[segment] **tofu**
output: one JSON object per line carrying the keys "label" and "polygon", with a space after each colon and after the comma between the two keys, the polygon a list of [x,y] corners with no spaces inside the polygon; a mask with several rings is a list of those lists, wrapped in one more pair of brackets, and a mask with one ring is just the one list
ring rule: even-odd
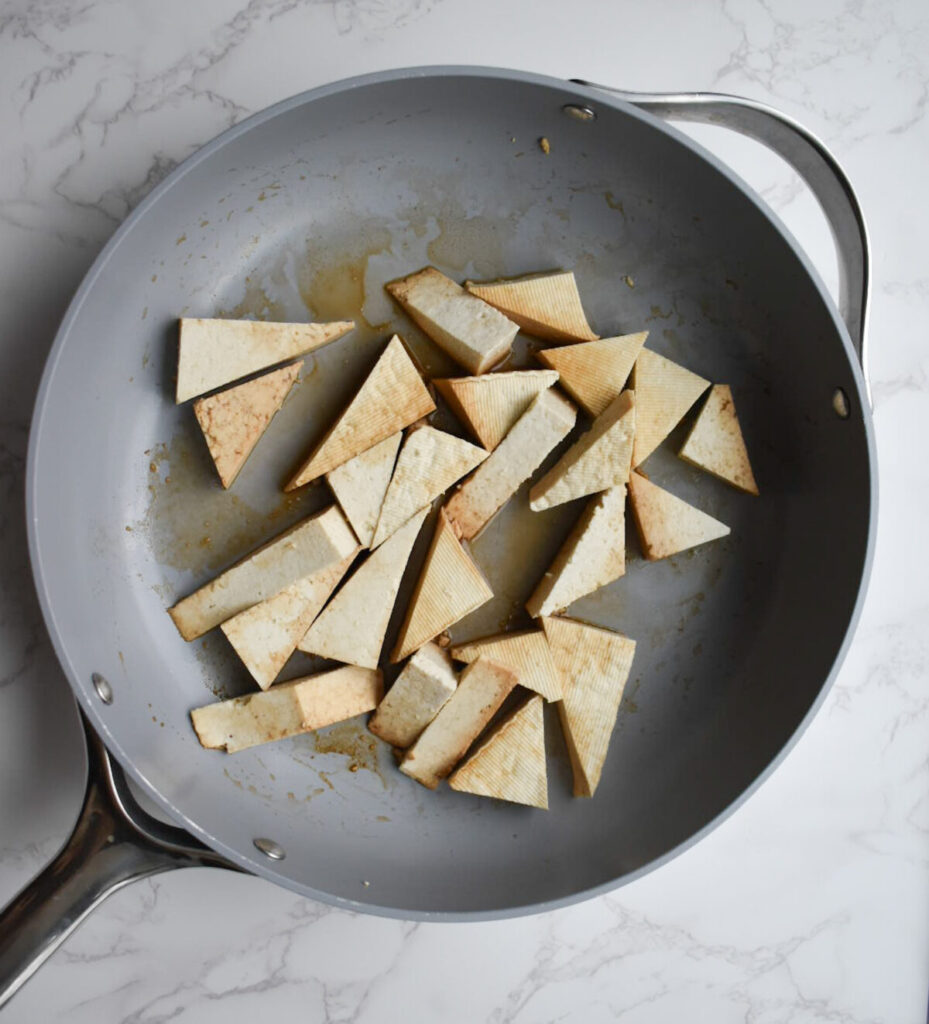
{"label": "tofu", "polygon": [[387,290],[428,336],[449,355],[473,374],[484,373],[509,354],[518,326],[493,308],[432,267],[428,267],[416,273],[386,285]]}
{"label": "tofu", "polygon": [[579,405],[591,416],[598,417],[623,389],[648,335],[647,331],[613,337],[577,344],[539,350],[534,354],[544,365],[558,372],[560,384]]}
{"label": "tofu", "polygon": [[679,454],[682,459],[710,473],[744,492],[757,496],[759,493],[738,419],[730,387],[726,385],[714,385],[711,390]]}
{"label": "tofu", "polygon": [[590,500],[548,571],[544,575],[525,606],[532,617],[549,616],[566,608],[574,602],[621,577],[625,572],[625,514],[626,486],[622,483]]}
{"label": "tofu", "polygon": [[391,657],[393,663],[399,662],[492,598],[493,592],[477,566],[456,536],[444,512],[440,510],[433,539]]}
{"label": "tofu", "polygon": [[502,704],[518,681],[514,672],[483,659],[479,659],[465,669],[453,694],[407,752],[400,764],[400,771],[431,789],[435,789],[441,780],[450,773]]}
{"label": "tofu", "polygon": [[414,516],[382,546],[370,554],[342,587],[298,643],[302,651],[369,668],[378,667],[381,650],[396,597],[410,554],[428,512],[425,508]]}
{"label": "tofu", "polygon": [[354,552],[337,565],[320,571],[296,581],[274,596],[249,608],[221,624],[221,629],[261,689],[266,690],[274,681],[306,632],[329,598],[355,558]]}
{"label": "tofu", "polygon": [[354,321],[323,323],[278,323],[244,320],[181,318],[179,322],[179,351],[176,396],[178,404],[247,376],[315,350],[339,338],[354,328]]}
{"label": "tofu", "polygon": [[516,672],[520,685],[539,694],[548,701],[559,700],[562,696],[562,681],[554,662],[544,632],[537,629],[528,629],[485,637],[463,644],[454,645],[451,650],[452,659],[470,664],[481,656]]}
{"label": "tofu", "polygon": [[380,511],[393,471],[397,455],[403,436],[403,431],[399,431],[326,474],[326,479],[344,513],[363,547],[370,547]]}
{"label": "tofu", "polygon": [[546,758],[545,753],[543,700],[540,695],[530,698],[505,719],[477,748],[470,758],[449,777],[449,786],[456,791],[489,797],[548,810]]}
{"label": "tofu", "polygon": [[730,528],[726,525],[656,485],[635,471],[630,477],[629,484],[630,503],[643,553],[648,560],[658,560],[730,534]]}
{"label": "tofu", "polygon": [[193,407],[223,487],[229,488],[257,443],[284,402],[296,381],[303,363],[300,361],[214,395],[196,400]]}
{"label": "tofu", "polygon": [[461,486],[446,505],[446,512],[458,535],[466,539],[473,538],[516,491],[534,472],[556,446],[568,435],[575,423],[576,408],[551,389],[540,393],[493,452]]}
{"label": "tofu", "polygon": [[636,646],[635,641],[616,633],[568,618],[546,617],[541,620],[556,663],[565,681],[565,697],[559,705],[559,713],[573,769],[575,796],[593,797],[599,783],[617,718],[623,691],[629,676]]}
{"label": "tofu", "polygon": [[189,642],[248,608],[273,596],[299,579],[337,565],[358,550],[357,540],[340,509],[334,505],[308,517],[242,559],[217,577],[168,610],[183,638]]}
{"label": "tofu", "polygon": [[395,334],[352,401],[326,434],[285,488],[289,491],[304,485],[336,468],[434,410],[435,404],[401,339]]}
{"label": "tofu", "polygon": [[419,511],[430,506],[433,500],[482,462],[488,455],[487,451],[446,432],[427,426],[409,430],[398,458],[380,513],[372,544],[375,549]]}
{"label": "tofu", "polygon": [[536,396],[557,382],[559,373],[551,370],[501,372],[469,377],[437,379],[433,382],[454,413],[489,452],[493,450],[527,409]]}
{"label": "tofu", "polygon": [[632,386],[636,394],[636,435],[632,463],[634,469],[666,438],[704,391],[710,386],[710,382],[668,359],[643,347],[636,360],[632,374]]}
{"label": "tofu", "polygon": [[383,690],[381,673],[350,666],[278,684],[265,691],[211,704],[191,711],[192,723],[202,746],[232,753],[264,743],[293,736],[355,716],[376,706]]}
{"label": "tofu", "polygon": [[533,511],[540,511],[586,495],[598,493],[626,482],[629,475],[636,429],[635,394],[624,390],[593,423],[593,424],[530,491],[530,506]]}
{"label": "tofu", "polygon": [[413,654],[381,702],[368,724],[369,731],[398,748],[407,748],[414,742],[455,691],[458,681],[449,654],[435,643],[428,643]]}
{"label": "tofu", "polygon": [[466,281],[467,290],[497,308],[529,334],[555,342],[588,341],[598,337],[589,326],[581,302],[573,272],[555,271],[489,282]]}

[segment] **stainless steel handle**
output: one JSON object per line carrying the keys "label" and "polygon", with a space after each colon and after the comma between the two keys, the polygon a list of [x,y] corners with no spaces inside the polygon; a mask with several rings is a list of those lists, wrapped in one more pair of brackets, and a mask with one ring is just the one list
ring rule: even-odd
{"label": "stainless steel handle", "polygon": [[737,96],[713,93],[648,93],[627,91],[573,78],[572,83],[607,92],[663,119],[696,122],[721,126],[758,141],[782,157],[801,177],[816,197],[827,219],[838,255],[839,277],[839,310],[861,363],[867,395],[870,403],[868,324],[870,288],[870,246],[866,222],[854,189],[843,169],[822,141],[793,119],[765,103]]}
{"label": "stainless steel handle", "polygon": [[111,758],[100,740],[84,719],[88,743],[88,779],[83,804],[73,832],[56,858],[0,913],[0,1006],[4,1005],[65,940],[100,902],[129,882],[174,868],[209,865],[235,867],[182,829],[165,824],[144,811],[133,797],[121,768]]}

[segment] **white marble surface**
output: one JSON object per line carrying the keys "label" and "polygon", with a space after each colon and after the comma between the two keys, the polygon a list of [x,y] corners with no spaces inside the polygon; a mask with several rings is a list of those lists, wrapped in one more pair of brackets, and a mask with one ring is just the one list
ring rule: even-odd
{"label": "white marble surface", "polygon": [[[478,925],[415,925],[331,911],[252,878],[205,870],[174,873],[128,887],[99,909],[0,1016],[4,1022],[245,1022],[258,1016],[333,1021],[549,1022],[783,1021],[908,1022],[925,1020],[929,973],[929,774],[927,770],[929,569],[924,525],[929,499],[929,468],[919,443],[929,427],[925,176],[929,160],[929,11],[924,0],[732,0],[631,3],[477,0],[5,0],[0,7],[0,788],[0,902],[8,898],[56,851],[74,817],[82,784],[80,742],[68,691],[43,633],[24,550],[22,488],[28,421],[43,360],[69,296],[103,243],[126,213],[175,163],[223,128],[281,97],[348,74],[400,65],[449,62],[505,65],[647,89],[721,89],[772,101],[822,135],[844,162],[869,214],[874,244],[873,375],[881,476],[881,517],[875,573],[857,640],[824,709],[785,763],[748,804],[709,838],[663,869],[609,896],[541,917]],[[828,237],[811,201],[795,180],[749,145],[724,142],[711,131],[703,136],[735,163],[784,215],[832,280]]]}

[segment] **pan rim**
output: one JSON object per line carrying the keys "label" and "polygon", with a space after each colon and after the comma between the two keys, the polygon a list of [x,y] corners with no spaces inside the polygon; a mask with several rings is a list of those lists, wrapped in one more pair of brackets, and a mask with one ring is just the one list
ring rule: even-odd
{"label": "pan rim", "polygon": [[[555,910],[615,890],[663,866],[706,837],[750,798],[786,758],[820,709],[845,660],[859,621],[872,569],[877,528],[878,490],[876,442],[862,371],[845,326],[815,266],[778,216],[745,182],[711,152],[669,124],[617,97],[549,75],[513,69],[465,65],[431,65],[379,71],[324,84],[273,104],[224,131],[186,158],[138,204],[111,236],[89,268],[68,307],[46,359],[30,425],[26,474],[26,515],[30,563],[43,618],[57,658],[78,703],[112,755],[155,804],[202,842],[243,869],[305,896],[345,910],[407,920],[460,922],[504,919]],[[46,583],[55,569],[44,565],[36,503],[43,431],[57,365],[72,328],[96,282],[125,237],[146,212],[195,167],[234,140],[281,115],[331,95],[385,83],[420,78],[455,76],[505,81],[556,89],[599,105],[614,108],[670,136],[713,167],[750,200],[788,244],[817,289],[832,320],[851,368],[864,428],[868,456],[869,506],[868,531],[854,605],[830,670],[806,713],[775,756],[746,788],[704,826],[671,849],[633,871],[591,887],[545,901],[493,909],[439,911],[415,910],[364,902],[325,892],[276,872],[271,866],[223,843],[183,813],[136,767],[132,757],[111,731],[91,691],[90,681],[82,679],[71,662]]]}

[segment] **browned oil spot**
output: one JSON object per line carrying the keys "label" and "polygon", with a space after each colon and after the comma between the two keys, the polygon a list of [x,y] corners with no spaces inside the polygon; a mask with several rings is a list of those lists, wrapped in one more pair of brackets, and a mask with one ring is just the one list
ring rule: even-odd
{"label": "browned oil spot", "polygon": [[[318,775],[320,779],[325,785],[330,790],[334,790],[335,788],[327,773],[323,771],[318,771]],[[324,792],[322,790],[316,790],[314,793]]]}
{"label": "browned oil spot", "polygon": [[118,655],[121,665],[125,670],[125,658],[123,652],[120,650],[118,650]]}
{"label": "browned oil spot", "polygon": [[607,206],[625,216],[624,206],[622,201],[617,199],[612,191],[607,190],[604,194],[604,199]]}
{"label": "browned oil spot", "polygon": [[205,228],[210,223],[208,219],[204,219],[200,221],[199,225],[201,228]]}
{"label": "browned oil spot", "polygon": [[257,198],[257,201],[261,202],[265,201],[267,197],[266,193],[264,191],[260,192]]}
{"label": "browned oil spot", "polygon": [[235,778],[229,773],[228,769],[224,768],[223,773],[239,790],[243,789],[243,785],[241,781]]}
{"label": "browned oil spot", "polygon": [[290,801],[295,801],[296,799],[294,792],[290,791],[289,790],[286,794],[286,798]]}
{"label": "browned oil spot", "polygon": [[339,754],[349,758],[349,771],[368,770],[378,775],[386,787],[386,782],[379,773],[377,742],[375,738],[366,728],[363,722],[357,719],[351,719],[317,731],[314,735],[315,752],[323,754]]}
{"label": "browned oil spot", "polygon": [[146,351],[143,356],[142,363],[142,368],[144,369],[148,366],[150,359],[149,353]]}
{"label": "browned oil spot", "polygon": [[652,305],[650,315],[645,318],[645,322],[647,322],[658,319],[670,319],[673,314],[673,310],[663,311],[659,305]]}
{"label": "browned oil spot", "polygon": [[180,245],[186,242],[187,238],[186,234],[181,234],[176,240],[176,245]]}
{"label": "browned oil spot", "polygon": [[156,273],[151,276],[151,281],[152,283],[156,282],[158,278],[158,274]]}
{"label": "browned oil spot", "polygon": [[141,315],[141,319],[144,320],[147,318],[148,310],[148,306],[144,307]]}
{"label": "browned oil spot", "polygon": [[377,815],[376,820],[380,822],[390,822],[391,819],[385,815]]}

